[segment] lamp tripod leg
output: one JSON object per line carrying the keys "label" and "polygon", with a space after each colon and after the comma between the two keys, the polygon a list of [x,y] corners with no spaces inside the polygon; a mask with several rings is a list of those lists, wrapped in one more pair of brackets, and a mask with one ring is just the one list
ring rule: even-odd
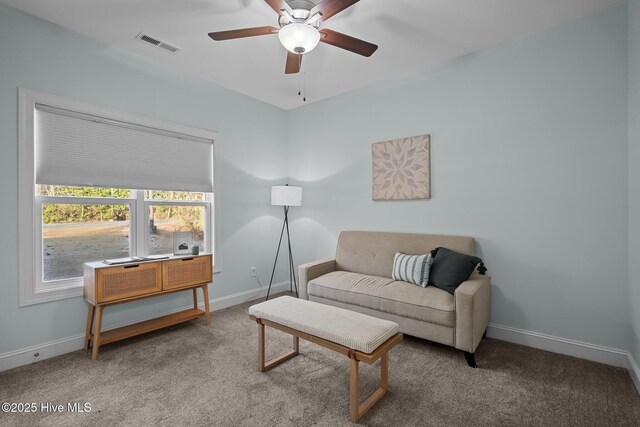
{"label": "lamp tripod leg", "polygon": [[267,294],[266,299],[267,301],[269,298],[270,292],[273,282],[273,280],[277,263],[279,253],[285,228],[286,222],[286,214],[285,216],[285,220],[284,220],[278,245],[275,258],[271,276]]}
{"label": "lamp tripod leg", "polygon": [[292,270],[291,267],[291,256],[290,243],[289,236],[288,215],[288,207],[285,206],[284,210],[285,214],[285,225],[287,233],[287,238],[289,254],[288,261],[289,259],[288,271],[289,269],[289,275],[290,291],[292,294],[293,290]]}
{"label": "lamp tripod leg", "polygon": [[288,207],[285,211],[285,219],[287,234],[287,239],[289,255],[289,259],[290,281],[291,291],[295,290],[296,297],[299,297],[298,292],[297,279],[296,281],[295,268],[292,253],[290,238],[290,234],[288,220]]}

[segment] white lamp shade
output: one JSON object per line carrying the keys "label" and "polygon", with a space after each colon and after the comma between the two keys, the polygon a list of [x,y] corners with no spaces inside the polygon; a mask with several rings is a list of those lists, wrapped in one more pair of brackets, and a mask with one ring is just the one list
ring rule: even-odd
{"label": "white lamp shade", "polygon": [[280,206],[301,206],[302,196],[302,187],[290,186],[272,186],[271,193],[271,205]]}
{"label": "white lamp shade", "polygon": [[320,33],[316,28],[310,25],[301,23],[291,23],[281,28],[278,33],[278,37],[282,45],[291,52],[300,54],[309,52],[317,46],[320,40]]}

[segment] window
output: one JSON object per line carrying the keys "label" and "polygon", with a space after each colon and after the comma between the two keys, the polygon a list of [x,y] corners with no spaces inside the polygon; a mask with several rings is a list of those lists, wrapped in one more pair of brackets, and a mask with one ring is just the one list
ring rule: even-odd
{"label": "window", "polygon": [[42,220],[42,228],[41,249],[36,252],[42,256],[42,285],[52,284],[62,280],[79,278],[83,276],[83,263],[90,261],[131,256],[130,231],[130,205],[99,204],[93,205],[83,203],[79,204],[64,204],[54,200],[55,196],[41,202]]}
{"label": "window", "polygon": [[[46,185],[36,185],[36,204],[41,214],[41,238],[36,234],[36,253],[42,256],[40,281],[42,289],[76,283],[83,275],[83,263],[91,261],[136,256],[163,254],[171,254],[173,250],[173,232],[186,231],[194,233],[194,244],[209,252],[208,238],[210,228],[208,219],[212,195],[208,193],[161,191],[149,191],[106,188]],[[131,220],[131,212],[143,211],[143,215],[136,216],[137,223]],[[145,242],[138,242],[136,230],[141,230]],[[138,194],[145,195],[138,200]]]}
{"label": "window", "polygon": [[82,295],[83,264],[88,261],[172,253],[172,233],[178,231],[193,231],[195,244],[214,255],[215,272],[220,270],[220,257],[216,248],[220,221],[216,219],[214,197],[220,191],[213,185],[215,133],[134,116],[31,91],[20,89],[19,204],[19,244],[20,304],[25,305]]}

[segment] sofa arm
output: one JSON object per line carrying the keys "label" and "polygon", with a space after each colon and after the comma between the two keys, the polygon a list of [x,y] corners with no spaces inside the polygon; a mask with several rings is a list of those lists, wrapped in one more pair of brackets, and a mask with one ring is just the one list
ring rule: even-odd
{"label": "sofa arm", "polygon": [[455,347],[459,349],[470,353],[474,353],[481,339],[489,324],[490,308],[490,282],[491,278],[488,276],[474,275],[471,279],[464,282],[455,290],[456,327],[455,338]]}
{"label": "sofa arm", "polygon": [[299,298],[308,299],[307,289],[307,285],[309,281],[335,270],[335,259],[325,259],[300,265],[298,268],[299,278]]}

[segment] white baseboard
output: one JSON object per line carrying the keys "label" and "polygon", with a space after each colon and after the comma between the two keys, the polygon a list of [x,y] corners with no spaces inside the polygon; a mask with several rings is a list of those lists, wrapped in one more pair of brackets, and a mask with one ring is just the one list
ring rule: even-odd
{"label": "white baseboard", "polygon": [[639,394],[640,392],[640,371],[631,354],[627,351],[563,338],[495,324],[490,324],[487,331],[487,336],[493,338],[535,348],[597,362],[613,366],[622,367],[627,369]]}
{"label": "white baseboard", "polygon": [[83,348],[84,344],[84,335],[78,335],[36,345],[0,355],[0,372],[6,370],[36,362],[78,350]]}
{"label": "white baseboard", "polygon": [[629,365],[628,369],[633,382],[639,394],[640,394],[640,369],[637,364],[632,355],[629,352]]}
{"label": "white baseboard", "polygon": [[[84,347],[85,334],[81,334],[69,337],[32,346],[3,354],[0,354],[0,372],[17,367],[25,365],[79,350]],[[266,296],[267,290],[266,286],[258,289],[254,289],[223,297],[212,299],[210,301],[210,307],[211,311],[216,311],[231,307],[255,299]],[[117,328],[131,324],[136,323],[187,309],[193,306],[188,306],[136,319],[125,323],[117,324],[105,330]],[[289,282],[283,282],[272,285],[271,294],[282,292],[289,290]],[[199,307],[204,309],[204,302],[201,302]]]}
{"label": "white baseboard", "polygon": [[616,349],[558,337],[529,331],[495,324],[490,324],[487,333],[488,337],[549,351],[554,353],[558,353],[593,361],[609,365],[628,368],[628,352]]}
{"label": "white baseboard", "polygon": [[[536,348],[548,351],[567,355],[627,369],[636,388],[640,394],[640,369],[631,354],[626,351],[558,337],[490,323],[487,333],[488,337]],[[84,333],[54,341],[44,343],[0,355],[0,372],[82,349],[84,345]],[[249,301],[266,296],[267,291],[265,287],[246,291],[231,295],[210,300],[211,311],[216,311],[231,307]],[[182,307],[177,309],[113,326],[109,330],[146,320],[151,318],[184,310],[190,307]],[[273,285],[271,290],[272,294],[287,291],[290,285],[287,281]],[[199,306],[204,309],[204,302]]]}
{"label": "white baseboard", "polygon": [[[234,306],[262,297],[266,297],[268,288],[266,287],[262,287],[260,288],[246,291],[210,300],[210,305],[211,311],[217,311]],[[289,281],[275,284],[272,285],[270,295],[273,295],[282,292],[288,291],[290,287]]]}

